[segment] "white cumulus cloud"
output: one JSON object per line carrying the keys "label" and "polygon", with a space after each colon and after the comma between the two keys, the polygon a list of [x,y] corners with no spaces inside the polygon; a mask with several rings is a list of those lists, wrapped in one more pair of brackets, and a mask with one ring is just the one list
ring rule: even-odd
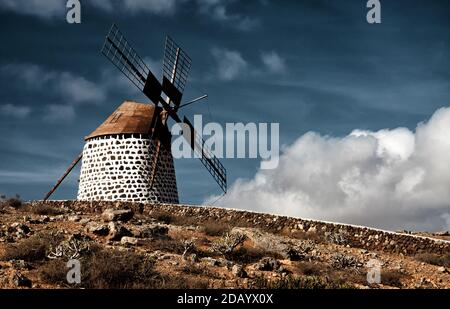
{"label": "white cumulus cloud", "polygon": [[438,109],[428,122],[420,123],[414,131],[404,128],[374,132],[357,130],[342,138],[323,136],[313,132],[305,134],[284,150],[278,168],[274,170],[259,170],[252,180],[240,179],[233,184],[228,193],[219,203],[223,206],[314,219],[364,225],[390,229],[439,230],[450,229],[450,108]]}

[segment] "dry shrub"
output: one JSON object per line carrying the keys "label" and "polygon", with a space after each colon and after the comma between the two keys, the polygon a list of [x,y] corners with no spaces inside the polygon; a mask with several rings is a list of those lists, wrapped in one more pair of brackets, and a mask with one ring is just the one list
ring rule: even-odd
{"label": "dry shrub", "polygon": [[406,277],[406,275],[396,270],[386,270],[381,272],[381,283],[384,285],[396,287],[400,288],[404,285],[401,283],[401,279]]}
{"label": "dry shrub", "polygon": [[46,254],[50,247],[58,245],[62,240],[63,236],[59,234],[49,233],[41,233],[24,240],[17,244],[12,244],[7,246],[4,253],[0,258],[0,260],[24,260],[28,262],[32,262],[46,259]]}
{"label": "dry shrub", "polygon": [[171,213],[170,212],[161,210],[162,211],[153,211],[153,212],[149,214],[149,216],[157,220],[158,222],[166,224],[171,224],[181,226],[185,226],[198,225],[198,221],[194,218],[187,216],[178,216]]}
{"label": "dry shrub", "polygon": [[216,222],[210,221],[205,223],[203,227],[203,231],[206,235],[211,236],[221,236],[229,232],[230,232],[231,229],[229,225],[221,222]]}
{"label": "dry shrub", "polygon": [[48,205],[42,204],[40,204],[32,208],[32,212],[37,215],[43,215],[54,216],[59,215],[63,213],[63,211],[54,207]]}
{"label": "dry shrub", "polygon": [[247,236],[243,234],[239,233],[226,233],[219,239],[213,242],[211,248],[213,251],[221,254],[225,256],[232,254],[235,249],[239,246],[243,245],[244,242],[247,238]]}
{"label": "dry shrub", "polygon": [[242,264],[249,264],[257,262],[265,257],[272,257],[276,259],[282,259],[281,254],[274,252],[265,250],[261,248],[249,247],[240,247],[228,255],[227,258],[237,263]]}
{"label": "dry shrub", "polygon": [[144,243],[144,247],[152,251],[160,251],[164,252],[177,254],[181,255],[184,251],[184,247],[182,242],[178,240],[170,239],[152,239],[151,241],[147,241]]}
{"label": "dry shrub", "polygon": [[8,197],[4,195],[0,196],[0,209],[4,209],[10,207],[15,209],[19,209],[23,207],[25,205],[24,204],[20,196],[21,195],[16,194],[16,196],[8,198]]}
{"label": "dry shrub", "polygon": [[167,212],[163,211],[157,211],[159,212],[154,212],[150,215],[159,222],[166,224],[170,224],[174,222],[175,220],[175,216]]}
{"label": "dry shrub", "polygon": [[45,282],[52,284],[63,285],[67,284],[67,273],[69,269],[66,267],[66,263],[62,260],[58,259],[59,260],[51,260],[40,268],[40,278]]}
{"label": "dry shrub", "polygon": [[299,231],[295,231],[291,233],[291,237],[296,239],[303,240],[309,240],[314,242],[318,244],[325,243],[326,243],[326,239],[325,235],[321,232],[309,232]]}
{"label": "dry shrub", "polygon": [[446,254],[442,255],[427,253],[423,253],[415,256],[416,259],[422,262],[438,266],[450,267],[450,254]]}
{"label": "dry shrub", "polygon": [[182,268],[182,272],[189,275],[193,275],[197,277],[202,276],[211,278],[216,279],[220,279],[220,275],[216,273],[212,272],[207,268],[202,265],[198,265],[194,263],[188,263]]}
{"label": "dry shrub", "polygon": [[321,264],[317,264],[309,262],[301,262],[296,265],[298,270],[304,275],[309,276],[318,276],[325,272],[326,272],[327,268],[325,265]]}
{"label": "dry shrub", "polygon": [[111,251],[102,250],[91,255],[84,264],[84,272],[82,272],[82,286],[87,288],[102,289],[106,288],[110,289],[131,288],[153,288],[158,285],[159,281],[157,274],[153,270],[154,264],[153,260],[131,252],[115,250]]}
{"label": "dry shrub", "polygon": [[352,289],[353,286],[343,283],[333,281],[325,278],[314,276],[299,276],[289,275],[284,277],[276,279],[268,279],[263,276],[257,277],[250,282],[250,287],[253,289]]}

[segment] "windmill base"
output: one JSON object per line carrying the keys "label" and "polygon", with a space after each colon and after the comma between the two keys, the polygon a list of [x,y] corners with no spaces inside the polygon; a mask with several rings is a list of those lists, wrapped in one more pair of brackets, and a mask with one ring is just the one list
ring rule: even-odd
{"label": "windmill base", "polygon": [[[77,200],[86,201],[125,201],[149,203],[166,203],[179,204],[174,165],[170,149],[162,143],[157,162],[157,168],[154,172],[153,160],[156,150],[156,142],[139,134],[121,134],[94,138],[87,141],[84,148]],[[152,172],[154,175],[152,183]]]}

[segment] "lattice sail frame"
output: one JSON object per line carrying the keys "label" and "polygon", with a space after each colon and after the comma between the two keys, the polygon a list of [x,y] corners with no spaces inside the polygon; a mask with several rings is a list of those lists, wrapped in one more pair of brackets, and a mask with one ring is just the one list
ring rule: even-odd
{"label": "lattice sail frame", "polygon": [[118,25],[113,24],[106,38],[103,46],[101,52],[105,56],[140,90],[143,91],[149,74],[151,72],[149,68],[126,39],[117,26]]}
{"label": "lattice sail frame", "polygon": [[170,36],[166,36],[165,47],[163,66],[163,74],[182,94],[185,88],[192,63],[191,59],[185,51],[178,45],[172,40]]}

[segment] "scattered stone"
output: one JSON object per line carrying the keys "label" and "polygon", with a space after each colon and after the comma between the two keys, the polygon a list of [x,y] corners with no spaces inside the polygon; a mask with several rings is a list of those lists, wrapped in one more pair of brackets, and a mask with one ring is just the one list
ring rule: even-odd
{"label": "scattered stone", "polygon": [[141,237],[145,238],[158,237],[167,235],[169,231],[169,228],[166,226],[164,226],[156,224],[152,224],[152,225],[145,226],[144,229],[141,230]]}
{"label": "scattered stone", "polygon": [[278,270],[280,266],[280,264],[276,259],[269,257],[264,257],[266,258],[262,258],[256,265],[255,263],[255,269],[262,271],[271,271]]}
{"label": "scattered stone", "polygon": [[447,273],[447,269],[446,268],[442,266],[443,267],[440,267],[436,270],[440,273]]}
{"label": "scattered stone", "polygon": [[51,218],[53,222],[54,221],[60,221],[64,220],[65,216],[61,214],[62,215],[58,215]]}
{"label": "scattered stone", "polygon": [[291,247],[286,250],[286,252],[284,252],[283,256],[291,261],[298,261],[303,260],[304,256],[298,252],[298,251]]}
{"label": "scattered stone", "polygon": [[81,220],[80,216],[76,215],[73,215],[69,216],[67,220],[71,222],[79,222]]}
{"label": "scattered stone", "polygon": [[240,265],[235,264],[231,269],[232,274],[236,277],[239,278],[246,278],[247,276],[247,274],[243,267]]}
{"label": "scattered stone", "polygon": [[197,254],[194,253],[189,256],[189,260],[194,263],[198,263],[200,260]]}
{"label": "scattered stone", "polygon": [[91,223],[91,219],[87,218],[84,218],[80,220],[79,223],[83,225],[85,225],[89,223],[90,221]]}
{"label": "scattered stone", "polygon": [[26,225],[18,222],[14,222],[16,223],[11,224],[11,228],[13,229],[18,233],[25,234],[25,235],[31,232],[31,229]]}
{"label": "scattered stone", "polygon": [[208,257],[204,258],[201,260],[205,262],[209,265],[213,267],[217,267],[220,266],[220,262],[218,260]]}
{"label": "scattered stone", "polygon": [[112,222],[117,221],[126,222],[132,219],[134,214],[133,214],[132,210],[127,209],[123,210],[107,209],[102,214],[102,219],[106,222]]}
{"label": "scattered stone", "polygon": [[108,227],[108,226],[94,222],[89,222],[86,226],[86,231],[94,234],[100,236],[107,236],[110,231]]}
{"label": "scattered stone", "polygon": [[110,222],[107,227],[108,230],[109,228],[108,240],[119,240],[123,237],[128,236],[133,236],[133,234],[127,229],[120,224],[119,223],[111,222]]}
{"label": "scattered stone", "polygon": [[31,265],[26,262],[27,261],[21,260],[12,260],[8,262],[10,262],[12,267],[15,269],[20,270],[24,269],[28,270],[31,269]]}
{"label": "scattered stone", "polygon": [[40,218],[41,223],[46,223],[50,222],[50,217],[46,215],[42,215]]}
{"label": "scattered stone", "polygon": [[142,243],[137,238],[125,236],[121,238],[121,244],[124,245],[132,245],[132,246],[136,245],[140,245]]}
{"label": "scattered stone", "polygon": [[26,277],[19,273],[15,273],[13,276],[12,280],[13,284],[17,287],[24,287],[31,288],[32,286],[32,281]]}
{"label": "scattered stone", "polygon": [[362,264],[357,261],[355,257],[338,253],[331,257],[331,264],[334,268],[338,269],[349,268],[354,268],[362,266]]}

